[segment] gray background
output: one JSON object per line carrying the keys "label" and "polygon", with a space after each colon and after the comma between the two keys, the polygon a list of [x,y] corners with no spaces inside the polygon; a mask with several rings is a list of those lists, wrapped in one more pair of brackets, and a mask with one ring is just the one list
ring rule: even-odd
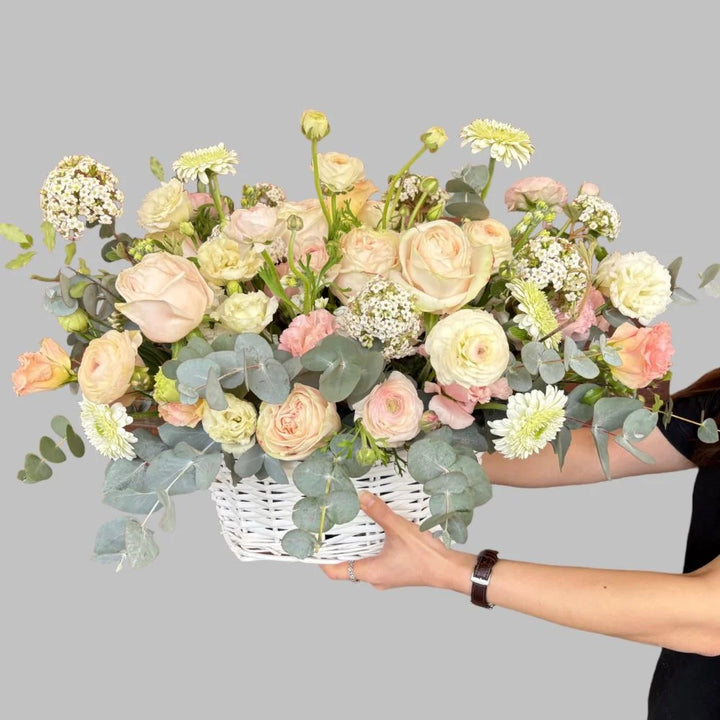
{"label": "gray background", "polygon": [[[135,233],[135,209],[155,183],[146,162],[154,154],[167,166],[183,151],[223,141],[240,155],[239,173],[223,186],[237,196],[244,182],[268,181],[283,185],[293,200],[312,196],[308,145],[298,130],[302,110],[319,108],[329,115],[333,131],[321,148],[359,156],[378,186],[416,150],[419,134],[432,125],[443,125],[451,138],[438,154],[424,158],[418,170],[445,177],[474,158],[459,145],[458,130],[476,117],[492,117],[528,130],[538,151],[526,170],[499,168],[489,201],[495,217],[508,220],[501,199],[507,185],[525,175],[551,175],[573,189],[586,180],[595,181],[623,218],[618,250],[649,250],[665,263],[683,254],[680,284],[699,298],[695,305],[675,305],[662,317],[672,324],[677,348],[673,386],[678,389],[717,363],[717,301],[696,290],[697,273],[718,257],[714,212],[717,167],[716,40],[700,1],[643,14],[632,4],[442,2],[423,9],[419,3],[241,3],[67,3],[14,5],[0,45],[3,97],[0,187],[0,219],[36,233],[40,222],[37,192],[47,172],[66,154],[88,154],[114,168],[128,199],[121,227]],[[161,557],[149,568],[118,573],[89,559],[96,528],[117,513],[99,502],[104,463],[96,453],[63,465],[46,484],[25,487],[14,475],[56,411],[77,419],[77,398],[65,390],[16,399],[8,381],[19,353],[35,349],[44,335],[62,341],[63,334],[41,306],[41,289],[26,269],[1,275],[5,328],[0,371],[4,420],[0,492],[2,716],[38,719],[61,709],[76,718],[282,716],[298,710],[303,717],[444,716],[595,718],[642,718],[657,648],[558,627],[501,609],[482,612],[458,595],[420,588],[378,593],[369,586],[330,582],[314,565],[238,562],[223,543],[209,495],[179,498],[177,531],[160,537]],[[551,563],[674,571],[681,567],[693,477],[692,472],[614,481],[593,487],[537,491],[497,488],[494,499],[477,511],[466,548],[498,547],[504,557]],[[97,267],[99,241],[89,232],[79,253]],[[32,271],[54,273],[62,257],[45,253]],[[15,248],[4,242],[0,259],[13,258]]]}

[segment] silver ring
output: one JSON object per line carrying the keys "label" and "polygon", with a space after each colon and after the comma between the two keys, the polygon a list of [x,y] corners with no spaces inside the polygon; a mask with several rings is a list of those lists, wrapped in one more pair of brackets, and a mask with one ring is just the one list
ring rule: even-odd
{"label": "silver ring", "polygon": [[356,560],[350,560],[347,567],[348,577],[351,582],[359,582],[355,574],[354,565]]}

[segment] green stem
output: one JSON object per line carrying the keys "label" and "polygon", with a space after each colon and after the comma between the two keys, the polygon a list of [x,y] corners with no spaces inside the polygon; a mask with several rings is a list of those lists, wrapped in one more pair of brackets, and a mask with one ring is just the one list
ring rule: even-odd
{"label": "green stem", "polygon": [[291,301],[285,292],[274,264],[267,251],[263,251],[262,255],[265,261],[265,266],[261,271],[261,277],[273,294],[285,308],[291,311],[291,318],[299,314],[299,310]]}
{"label": "green stem", "polygon": [[392,218],[395,207],[396,189],[396,183],[423,154],[427,149],[424,145],[393,177],[389,184],[380,224],[381,229],[386,229],[388,217]]}
{"label": "green stem", "polygon": [[[320,518],[318,531],[318,535],[316,549],[317,550],[321,547],[322,543],[322,537],[324,533],[324,529],[326,514],[327,506],[323,505]],[[325,494],[326,496],[330,493],[331,489],[331,479],[327,479],[326,486]]]}
{"label": "green stem", "polygon": [[489,190],[493,176],[496,162],[495,158],[491,157],[488,164],[488,179],[481,193],[481,198],[483,201],[485,200]]}
{"label": "green stem", "polygon": [[501,410],[503,411],[507,409],[506,405],[502,403],[488,402],[489,403],[477,404],[475,407],[476,410]]}
{"label": "green stem", "polygon": [[312,162],[314,182],[317,195],[319,199],[321,208],[325,217],[329,229],[332,221],[326,205],[324,196],[321,188],[319,174],[319,169],[317,155],[317,140],[311,140]]}
{"label": "green stem", "polygon": [[225,215],[223,211],[223,205],[219,187],[219,182],[216,174],[211,174],[209,177],[209,190],[219,217],[219,223],[222,227],[225,219]]}
{"label": "green stem", "polygon": [[423,192],[420,197],[413,210],[409,218],[405,229],[408,229],[412,227],[417,216],[421,208],[428,196],[428,192]]}

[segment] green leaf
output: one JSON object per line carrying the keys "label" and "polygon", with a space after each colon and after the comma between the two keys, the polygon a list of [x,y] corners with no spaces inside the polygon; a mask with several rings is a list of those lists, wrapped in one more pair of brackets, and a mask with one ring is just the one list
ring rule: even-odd
{"label": "green leaf", "polygon": [[56,442],[49,436],[43,436],[40,441],[40,453],[45,460],[55,463],[60,463],[66,461],[66,455],[58,446]]}
{"label": "green leaf", "polygon": [[143,528],[139,523],[133,520],[128,520],[125,529],[125,541],[127,557],[132,567],[142,567],[147,565],[155,559],[159,553],[159,549],[153,537],[153,532],[147,528]]}
{"label": "green leaf", "polygon": [[532,377],[526,368],[521,365],[517,365],[508,369],[505,376],[510,388],[516,392],[526,392],[532,389]]}
{"label": "green leaf", "polygon": [[24,473],[20,479],[27,483],[36,483],[47,479],[52,476],[52,468],[41,458],[34,454],[26,454],[25,461],[24,470],[20,473]]}
{"label": "green leaf", "polygon": [[28,244],[27,236],[18,226],[6,223],[0,223],[0,235],[24,248],[30,247],[32,243]]}
{"label": "green leaf", "polygon": [[65,438],[67,429],[70,425],[70,421],[65,417],[61,415],[57,415],[52,418],[50,425],[53,431],[61,438]]}
{"label": "green leaf", "polygon": [[327,500],[327,516],[334,524],[341,524],[349,522],[355,518],[360,510],[360,506],[358,496],[356,492],[339,491],[333,491],[329,493]]}
{"label": "green leaf", "polygon": [[671,288],[674,289],[677,283],[678,274],[682,264],[683,258],[679,256],[666,266],[671,278]]}
{"label": "green leaf", "polygon": [[605,477],[609,480],[611,479],[608,448],[609,437],[608,433],[601,428],[592,426],[591,431],[596,447],[598,455]]}
{"label": "green leaf", "polygon": [[335,470],[332,456],[328,453],[316,452],[296,466],[293,472],[293,483],[302,494],[311,497],[320,497],[325,495],[329,484]]}
{"label": "green leaf", "polygon": [[49,221],[44,221],[41,225],[41,230],[43,234],[43,241],[46,246],[50,251],[54,250],[56,243],[56,233],[55,228]]}
{"label": "green leaf", "polygon": [[281,461],[271,456],[266,454],[264,458],[263,466],[269,477],[277,484],[289,484],[289,480]]}
{"label": "green leaf", "polygon": [[412,444],[408,452],[408,472],[418,482],[423,483],[449,471],[449,469],[457,459],[457,455],[451,446],[446,443],[431,439],[423,439]]}
{"label": "green leaf", "polygon": [[683,289],[679,287],[675,287],[672,292],[671,299],[676,302],[686,303],[688,304],[696,302],[697,300],[693,295]]}
{"label": "green leaf", "polygon": [[319,390],[324,399],[329,402],[340,402],[350,395],[360,379],[362,372],[361,366],[353,363],[347,362],[342,358],[338,358],[332,365],[321,374],[319,381]]}
{"label": "green leaf", "polygon": [[559,382],[565,377],[565,369],[560,355],[553,348],[544,348],[541,357],[539,368],[539,376],[548,384],[554,384]]}
{"label": "green leaf", "polygon": [[596,377],[599,375],[600,371],[599,367],[591,359],[584,355],[580,354],[572,358],[569,363],[571,369],[583,378],[586,379],[591,379]]}
{"label": "green leaf", "polygon": [[626,322],[631,322],[630,318],[626,316],[614,307],[608,307],[603,310],[602,313],[603,318],[613,327],[617,327]]}
{"label": "green leaf", "polygon": [[482,220],[486,219],[490,216],[490,212],[484,203],[478,197],[478,202],[471,202],[472,195],[454,194],[451,198],[458,198],[465,197],[465,201],[456,199],[445,205],[445,212],[451,216],[473,220]]}
{"label": "green leaf", "polygon": [[539,371],[542,356],[545,349],[544,344],[537,342],[529,342],[521,348],[521,360],[527,371],[532,375],[536,375]]}
{"label": "green leaf", "polygon": [[133,431],[133,435],[135,436],[137,441],[133,445],[133,449],[137,457],[147,462],[151,461],[155,457],[168,448],[159,437],[145,429],[140,428]]}
{"label": "green leaf", "polygon": [[458,493],[444,493],[430,496],[429,505],[430,512],[435,515],[448,512],[459,511],[468,511],[474,509],[474,498],[472,493],[468,490]]}
{"label": "green leaf", "polygon": [[658,412],[653,412],[643,407],[631,412],[624,421],[622,428],[625,439],[631,442],[634,440],[640,440],[648,436],[657,425],[658,417]]}
{"label": "green leaf", "polygon": [[466,543],[468,536],[468,530],[466,525],[458,515],[454,514],[447,519],[446,529],[452,540],[457,543]]}
{"label": "green leaf", "polygon": [[434,495],[440,493],[456,493],[464,491],[468,488],[469,482],[465,474],[451,471],[429,480],[424,485],[424,491],[429,495]]}
{"label": "green leaf", "polygon": [[590,421],[593,415],[593,405],[586,404],[583,399],[588,392],[598,390],[599,386],[593,383],[583,383],[578,385],[568,394],[568,398],[565,409],[566,413],[566,424],[569,429],[575,429]]}
{"label": "green leaf", "polygon": [[168,493],[164,488],[157,488],[157,496],[164,510],[163,514],[159,522],[159,526],[163,531],[168,532],[174,531],[176,523],[176,514],[174,502]]}
{"label": "green leaf", "polygon": [[128,518],[120,517],[109,521],[103,524],[99,529],[96,536],[94,547],[94,559],[103,563],[116,563],[121,562],[125,554],[125,534]]}
{"label": "green leaf", "polygon": [[279,404],[286,400],[291,390],[289,377],[283,365],[273,358],[263,359],[256,364],[248,365],[246,371],[246,381],[249,389],[262,401],[272,404]]}
{"label": "green leaf", "polygon": [[635,457],[645,463],[654,465],[655,461],[652,456],[636,447],[624,436],[614,436],[614,442],[629,452]]}
{"label": "green leaf", "polygon": [[256,474],[264,464],[265,454],[260,445],[256,444],[240,455],[234,458],[232,469],[235,474],[241,478],[250,477]]}
{"label": "green leaf", "polygon": [[717,424],[713,418],[706,418],[698,428],[697,435],[698,439],[704,443],[713,444],[719,440]]}
{"label": "green leaf", "polygon": [[704,288],[705,292],[712,297],[720,297],[720,278],[718,274],[720,271],[720,264],[714,264],[706,268],[700,276],[701,282],[699,286],[700,288]]}
{"label": "green leaf", "polygon": [[72,427],[68,425],[65,436],[68,448],[74,457],[83,457],[85,453],[85,447],[84,442],[80,436],[76,433]]}
{"label": "green leaf", "polygon": [[448,193],[474,193],[477,191],[471,185],[460,178],[452,178],[446,182],[445,189]]}
{"label": "green leaf", "polygon": [[315,548],[315,539],[313,535],[306,531],[298,529],[294,529],[287,532],[281,540],[281,548],[289,555],[301,559],[307,558],[313,555]]}
{"label": "green leaf", "polygon": [[571,443],[572,438],[572,434],[570,430],[567,426],[563,426],[560,430],[555,438],[550,442],[558,458],[559,468],[562,469],[566,455]]}
{"label": "green leaf", "polygon": [[[324,503],[324,498],[310,497],[303,497],[295,505],[292,512],[292,520],[297,528],[311,532],[318,533],[320,530],[320,525]],[[324,524],[323,531],[327,531],[332,525],[326,515]]]}
{"label": "green leaf", "polygon": [[209,367],[207,374],[207,379],[204,391],[205,398],[210,408],[217,411],[222,411],[228,409],[228,401],[218,378],[219,374],[219,370],[214,367]]}
{"label": "green leaf", "polygon": [[104,223],[100,225],[99,232],[99,237],[106,240],[115,237],[115,224],[114,220],[109,223]]}
{"label": "green leaf", "polygon": [[77,249],[76,242],[70,242],[66,244],[65,255],[65,264],[68,265],[70,264],[75,256]]}
{"label": "green leaf", "polygon": [[34,251],[30,251],[28,252],[19,254],[14,258],[5,264],[5,268],[12,270],[19,269],[27,265],[30,261],[37,253]]}
{"label": "green leaf", "polygon": [[160,182],[164,182],[165,178],[165,172],[162,164],[155,156],[150,156],[149,163],[150,169],[152,173]]}
{"label": "green leaf", "polygon": [[574,340],[570,336],[566,336],[564,340],[563,351],[564,366],[566,370],[570,369],[570,361],[577,356],[582,354]]}
{"label": "green leaf", "polygon": [[643,405],[642,401],[634,398],[627,398],[614,397],[610,398],[602,398],[597,401],[593,407],[593,428],[601,428],[607,431],[615,430],[620,428],[629,414]]}
{"label": "green leaf", "polygon": [[242,333],[237,336],[234,347],[235,351],[241,358],[245,357],[245,365],[247,362],[267,360],[273,358],[273,352],[269,343],[260,336],[254,333]]}

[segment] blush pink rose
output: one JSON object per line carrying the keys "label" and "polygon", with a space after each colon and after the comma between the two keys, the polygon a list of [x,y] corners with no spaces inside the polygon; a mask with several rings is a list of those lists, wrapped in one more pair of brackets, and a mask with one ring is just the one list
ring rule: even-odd
{"label": "blush pink rose", "polygon": [[356,421],[361,420],[365,428],[380,446],[397,447],[416,436],[420,430],[420,422],[423,415],[424,407],[413,382],[401,372],[393,371],[384,382],[374,387],[369,394],[353,405]]}
{"label": "blush pink rose", "polygon": [[652,381],[663,377],[669,368],[674,350],[671,338],[671,328],[668,323],[663,322],[651,327],[637,327],[631,323],[624,323],[617,328],[607,344],[618,352],[622,364],[618,367],[611,367],[611,373],[618,380],[630,388],[637,389],[648,386]]}
{"label": "blush pink rose", "polygon": [[164,252],[146,254],[139,263],[119,272],[115,287],[126,302],[115,304],[116,309],[137,324],[145,337],[155,342],[170,343],[181,339],[200,324],[204,315],[213,302],[215,296],[195,264],[185,258]]}
{"label": "blush pink rose", "polygon": [[489,402],[491,398],[506,399],[512,394],[512,390],[504,377],[486,386],[474,386],[466,388],[456,383],[441,385],[436,383],[426,382],[423,389],[428,393],[436,393],[429,403],[429,409],[435,412],[440,422],[454,429],[462,429],[470,426],[474,421],[473,411],[476,405]]}
{"label": "blush pink rose", "polygon": [[75,376],[71,369],[71,360],[66,351],[50,338],[43,338],[39,351],[24,353],[18,358],[19,366],[11,375],[14,392],[19,396],[42,391],[55,389],[73,380]]}
{"label": "blush pink rose", "polygon": [[564,185],[548,177],[528,177],[518,181],[509,187],[504,196],[505,205],[509,211],[526,211],[540,201],[547,203],[550,207],[558,209],[568,201],[568,192]]}
{"label": "blush pink rose", "polygon": [[248,242],[269,243],[283,231],[284,223],[279,218],[277,208],[260,203],[250,208],[239,208],[231,214],[227,225],[224,229],[225,235],[238,242]]}
{"label": "blush pink rose", "polygon": [[336,321],[332,313],[324,309],[313,310],[308,315],[299,315],[294,318],[280,336],[278,348],[290,353],[295,357],[299,357],[313,348],[325,337],[333,333],[336,328]]}

